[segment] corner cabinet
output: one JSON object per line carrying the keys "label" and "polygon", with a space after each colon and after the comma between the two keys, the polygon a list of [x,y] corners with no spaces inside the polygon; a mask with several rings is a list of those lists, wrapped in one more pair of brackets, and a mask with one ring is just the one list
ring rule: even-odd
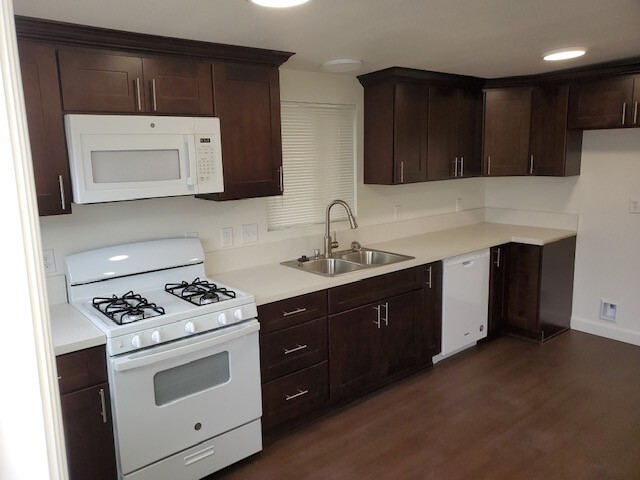
{"label": "corner cabinet", "polygon": [[56,58],[56,50],[52,47],[39,43],[22,41],[18,43],[27,122],[39,212],[41,216],[71,213],[71,199],[70,178],[63,122]]}

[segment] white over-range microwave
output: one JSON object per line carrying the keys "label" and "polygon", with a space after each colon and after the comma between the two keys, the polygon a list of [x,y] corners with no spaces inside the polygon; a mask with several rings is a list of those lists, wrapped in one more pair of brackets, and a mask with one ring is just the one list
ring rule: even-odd
{"label": "white over-range microwave", "polygon": [[219,118],[209,117],[179,117],[65,114],[65,123],[74,203],[82,204],[161,197],[224,192]]}

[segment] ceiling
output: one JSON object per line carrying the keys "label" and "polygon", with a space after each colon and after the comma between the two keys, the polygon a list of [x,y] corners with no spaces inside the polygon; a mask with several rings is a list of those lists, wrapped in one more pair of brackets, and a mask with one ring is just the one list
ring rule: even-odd
{"label": "ceiling", "polygon": [[[297,53],[283,66],[291,69],[319,71],[321,62],[337,58],[356,58],[365,62],[357,74],[398,66],[492,78],[506,76],[530,74],[640,56],[640,0],[311,0],[308,4],[288,9],[267,9],[242,0],[13,0],[16,14],[158,35],[288,51]],[[556,63],[543,62],[540,57],[542,52],[558,48],[577,45],[589,47],[589,52],[582,58]]]}

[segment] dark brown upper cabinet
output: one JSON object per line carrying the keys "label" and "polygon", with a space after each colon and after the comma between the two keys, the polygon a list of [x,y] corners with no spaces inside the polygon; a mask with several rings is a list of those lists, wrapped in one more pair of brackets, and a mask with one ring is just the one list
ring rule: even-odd
{"label": "dark brown upper cabinet", "polygon": [[482,95],[480,89],[474,90],[433,85],[429,87],[428,118],[427,163],[427,180],[439,180],[475,176],[481,175],[480,141],[480,132],[482,105],[481,101]]}
{"label": "dark brown upper cabinet", "polygon": [[570,88],[569,111],[569,128],[576,129],[598,129],[632,127],[640,126],[640,114],[638,104],[640,100],[640,76],[625,75],[591,81],[585,81],[574,84]]}
{"label": "dark brown upper cabinet", "polygon": [[64,111],[76,111],[110,113],[144,113],[209,115],[213,114],[211,68],[210,64],[196,61],[170,58],[146,58],[117,54],[70,50],[60,50],[58,54]]}
{"label": "dark brown upper cabinet", "polygon": [[569,95],[569,85],[546,85],[537,87],[533,91],[530,142],[530,151],[528,169],[528,175],[549,176],[571,176],[580,174],[582,141],[583,133],[578,130],[568,130],[567,126]]}
{"label": "dark brown upper cabinet", "polygon": [[49,46],[33,42],[19,41],[20,62],[27,120],[38,207],[40,216],[72,213],[70,202],[71,196],[69,170],[67,158],[55,49]]}
{"label": "dark brown upper cabinet", "polygon": [[220,118],[224,180],[224,193],[203,195],[198,198],[224,200],[281,195],[283,190],[282,179],[282,151],[279,84],[279,72],[277,68],[263,67],[234,64],[215,64],[214,69],[214,81],[215,115]]}
{"label": "dark brown upper cabinet", "polygon": [[529,143],[531,116],[532,88],[527,87],[489,89],[485,91],[484,120],[485,118],[483,153],[486,174],[490,176],[503,176],[526,175],[528,171],[530,152]]}

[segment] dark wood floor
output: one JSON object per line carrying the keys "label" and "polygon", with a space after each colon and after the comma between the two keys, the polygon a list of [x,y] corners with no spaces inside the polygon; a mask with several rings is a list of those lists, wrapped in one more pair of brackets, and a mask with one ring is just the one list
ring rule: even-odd
{"label": "dark wood floor", "polygon": [[302,428],[265,446],[264,451],[211,477],[229,479],[549,479],[640,479],[640,348],[571,330],[541,345],[505,337],[465,352],[438,364],[433,368],[350,405],[341,411]]}

